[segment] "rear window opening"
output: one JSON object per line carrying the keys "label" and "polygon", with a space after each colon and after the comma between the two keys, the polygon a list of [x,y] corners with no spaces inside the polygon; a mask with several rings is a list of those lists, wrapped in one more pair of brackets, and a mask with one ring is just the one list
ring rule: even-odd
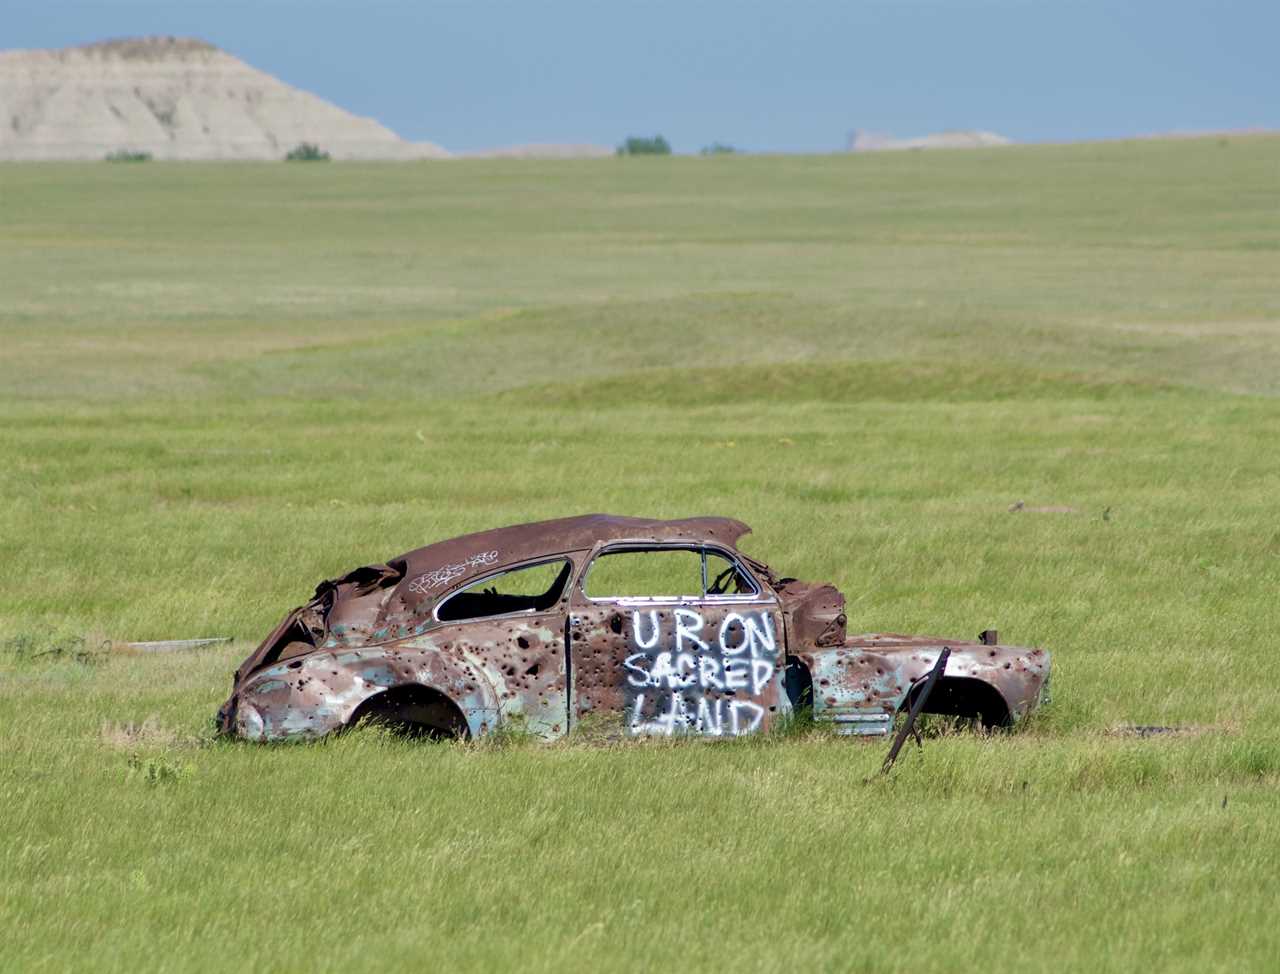
{"label": "rear window opening", "polygon": [[446,598],[436,609],[436,618],[441,621],[458,621],[521,612],[535,612],[546,611],[556,604],[563,592],[572,572],[571,562],[565,558],[519,567],[484,578]]}

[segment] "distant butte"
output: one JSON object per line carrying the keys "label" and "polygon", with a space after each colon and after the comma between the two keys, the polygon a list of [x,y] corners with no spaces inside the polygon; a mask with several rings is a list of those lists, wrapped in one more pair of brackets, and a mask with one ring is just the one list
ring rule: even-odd
{"label": "distant butte", "polygon": [[861,131],[855,131],[850,137],[847,150],[853,152],[929,149],[985,148],[1012,144],[1012,140],[992,132],[977,130],[958,130],[910,138],[897,138],[885,134]]}
{"label": "distant butte", "polygon": [[104,41],[66,49],[0,51],[0,160],[98,160],[113,152],[147,153],[157,160],[278,160],[301,142],[315,143],[336,159],[396,160],[449,157],[437,144],[409,142],[372,119],[356,116],[310,93],[291,86],[196,38],[143,37]]}

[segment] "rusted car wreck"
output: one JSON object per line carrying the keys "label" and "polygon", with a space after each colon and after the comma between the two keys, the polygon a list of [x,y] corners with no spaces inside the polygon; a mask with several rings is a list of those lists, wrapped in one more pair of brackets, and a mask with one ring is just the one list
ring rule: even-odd
{"label": "rusted car wreck", "polygon": [[991,632],[974,642],[886,634],[847,635],[843,596],[835,587],[783,577],[736,548],[749,526],[736,520],[713,517],[665,521],[603,515],[590,515],[485,531],[434,544],[321,584],[310,602],[290,613],[235,672],[233,692],[217,715],[222,732],[256,740],[309,739],[376,718],[430,736],[476,737],[509,726],[552,740],[586,726],[632,736],[684,734],[719,737],[766,731],[785,715],[811,704],[814,718],[844,735],[887,735],[898,712],[911,705],[945,646],[951,651],[923,710],[982,722],[985,727],[1007,726],[1040,703],[1047,689],[1049,654],[1043,650],[996,645]]}

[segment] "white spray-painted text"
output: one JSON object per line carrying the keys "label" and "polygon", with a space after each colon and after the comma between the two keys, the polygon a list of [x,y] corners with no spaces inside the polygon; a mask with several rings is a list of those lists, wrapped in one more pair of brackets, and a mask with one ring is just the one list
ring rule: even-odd
{"label": "white spray-painted text", "polygon": [[626,672],[627,724],[630,734],[668,736],[679,732],[710,736],[734,736],[759,729],[766,715],[768,694],[774,679],[778,649],[771,614],[726,612],[718,624],[708,624],[700,612],[686,608],[676,608],[665,641],[662,620],[657,610],[631,612],[631,640],[635,650],[622,661]]}
{"label": "white spray-painted text", "polygon": [[459,562],[442,566],[417,576],[408,587],[409,592],[419,595],[425,595],[463,575],[469,570],[488,566],[497,562],[499,552],[495,549],[470,556]]}

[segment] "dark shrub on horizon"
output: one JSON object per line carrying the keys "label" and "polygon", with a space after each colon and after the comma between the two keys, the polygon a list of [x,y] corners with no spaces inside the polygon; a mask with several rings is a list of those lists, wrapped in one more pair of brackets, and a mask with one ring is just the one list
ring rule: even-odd
{"label": "dark shrub on horizon", "polygon": [[330,161],[330,154],[315,144],[303,142],[288,152],[285,157],[285,161]]}
{"label": "dark shrub on horizon", "polygon": [[616,154],[620,156],[629,155],[671,155],[671,146],[661,134],[650,137],[629,136],[622,144],[617,147]]}
{"label": "dark shrub on horizon", "polygon": [[144,162],[151,161],[153,157],[150,152],[121,149],[109,153],[104,156],[104,161],[113,162]]}

